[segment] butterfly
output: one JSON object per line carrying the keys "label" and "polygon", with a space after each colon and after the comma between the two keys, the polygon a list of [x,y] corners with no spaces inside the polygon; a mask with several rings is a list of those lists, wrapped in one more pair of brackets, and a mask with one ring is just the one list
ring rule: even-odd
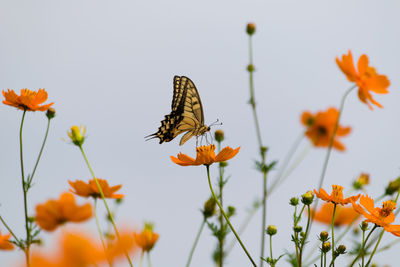
{"label": "butterfly", "polygon": [[148,140],[155,138],[159,138],[159,143],[168,142],[172,140],[180,134],[186,132],[181,139],[179,145],[183,145],[187,141],[193,136],[197,137],[205,134],[205,133],[210,131],[210,128],[204,124],[204,115],[201,100],[197,90],[192,80],[184,76],[174,76],[173,83],[173,98],[171,108],[171,113],[165,116],[165,119],[161,121],[161,125],[156,133],[150,135],[145,137]]}

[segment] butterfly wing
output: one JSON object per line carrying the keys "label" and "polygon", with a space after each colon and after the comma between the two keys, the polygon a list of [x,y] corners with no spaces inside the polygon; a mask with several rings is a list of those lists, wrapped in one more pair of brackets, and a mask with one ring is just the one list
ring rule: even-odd
{"label": "butterfly wing", "polygon": [[193,136],[199,134],[199,129],[204,128],[204,114],[199,94],[193,82],[188,77],[182,76],[183,77],[175,76],[173,81],[174,87],[173,98],[171,106],[171,113],[165,116],[165,120],[161,121],[161,125],[156,133],[149,135],[149,139],[155,138],[159,138],[161,143],[170,141],[183,132],[188,132],[181,138],[180,146]]}

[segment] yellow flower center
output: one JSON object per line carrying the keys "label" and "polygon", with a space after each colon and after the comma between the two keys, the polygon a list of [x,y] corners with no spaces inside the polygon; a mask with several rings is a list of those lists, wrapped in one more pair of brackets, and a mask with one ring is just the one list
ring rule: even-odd
{"label": "yellow flower center", "polygon": [[332,190],[333,188],[332,195],[333,200],[342,200],[343,198],[343,187],[339,185],[332,185]]}

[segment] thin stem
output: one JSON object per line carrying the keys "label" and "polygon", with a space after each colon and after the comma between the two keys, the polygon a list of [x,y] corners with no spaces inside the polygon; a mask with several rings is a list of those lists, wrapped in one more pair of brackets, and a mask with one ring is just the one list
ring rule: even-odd
{"label": "thin stem", "polygon": [[139,266],[142,267],[143,267],[144,252],[145,251],[142,251],[140,258],[140,262]]}
{"label": "thin stem", "polygon": [[[223,189],[224,185],[223,172],[223,167],[219,164],[219,190],[219,198],[222,208],[223,206]],[[219,267],[223,267],[224,257],[224,242],[225,236],[221,237],[223,238],[218,238],[219,244]],[[224,219],[222,215],[220,213],[219,220],[221,232],[224,227]],[[218,142],[218,152],[222,151],[221,150],[221,142]]]}
{"label": "thin stem", "polygon": [[334,232],[334,224],[336,209],[337,204],[335,202],[334,205],[333,213],[332,217],[331,226],[332,232],[331,230],[332,236],[332,249],[331,247],[332,253],[332,266],[334,267],[335,265],[335,257],[334,252],[335,254]]}
{"label": "thin stem", "polygon": [[[300,249],[300,253],[299,257],[300,259],[299,266],[301,267],[302,265],[302,256],[304,248],[304,246],[310,230],[310,224],[311,216],[310,205],[307,205],[308,216],[305,234],[302,240]],[[304,209],[304,205],[303,208],[299,216],[300,216]]]}
{"label": "thin stem", "polygon": [[10,233],[11,233],[15,240],[20,244],[20,241],[10,228],[2,217],[3,216],[0,216],[0,220],[9,232]]}
{"label": "thin stem", "polygon": [[380,236],[374,248],[373,252],[372,252],[366,265],[366,267],[368,267],[378,247],[378,245],[379,245],[385,231],[386,230],[382,229]]}
{"label": "thin stem", "polygon": [[[82,145],[79,146],[81,152],[88,167],[90,171],[98,189],[105,206],[110,220],[112,224],[118,240],[120,239],[120,235],[116,225],[112,214],[110,210],[108,205],[101,187],[97,178],[94,173],[93,169],[92,169],[90,164],[82,147]],[[125,250],[124,252],[126,257],[131,267],[133,266],[133,265],[127,252]]]}
{"label": "thin stem", "polygon": [[[296,139],[295,141],[289,150],[284,159],[282,165],[279,170],[279,171],[275,177],[273,182],[268,191],[269,196],[281,180],[282,180],[283,183],[283,180],[290,175],[287,174],[287,172],[285,176],[282,175],[285,173],[287,167],[304,137],[304,133],[301,133]],[[290,170],[294,169],[293,166]]]}
{"label": "thin stem", "polygon": [[[349,266],[350,267],[352,267],[357,261],[363,252],[364,254],[364,251],[360,250],[358,254]],[[369,233],[366,238],[364,242],[366,245],[372,233],[377,227],[377,225],[374,225],[374,226]]]}
{"label": "thin stem", "polygon": [[263,173],[263,189],[262,208],[262,215],[261,234],[261,250],[260,254],[261,256],[260,263],[260,267],[264,266],[263,265],[263,262],[265,262],[261,259],[264,258],[265,244],[265,239],[266,219],[266,214],[267,194],[267,173],[265,170]]}
{"label": "thin stem", "polygon": [[[107,255],[107,251],[103,235],[101,229],[98,217],[97,210],[97,198],[94,198],[94,211],[96,224],[100,239],[105,253],[105,255]],[[112,265],[109,258],[107,256],[107,260],[110,266]]]}
{"label": "thin stem", "polygon": [[[270,235],[270,257],[272,261],[273,259],[273,255],[272,250],[273,252],[272,247],[272,235]],[[272,265],[275,266],[275,264]]]}
{"label": "thin stem", "polygon": [[206,219],[204,219],[201,224],[201,225],[197,234],[193,245],[190,252],[189,257],[186,264],[186,267],[189,267],[194,253],[195,249],[196,248],[200,237],[205,225],[206,221]]}
{"label": "thin stem", "polygon": [[323,267],[323,259],[324,257],[323,256],[324,254],[321,249],[320,253],[321,251],[320,262],[320,267]]}
{"label": "thin stem", "polygon": [[35,173],[39,162],[45,145],[48,135],[50,123],[51,119],[49,118],[48,117],[48,121],[46,130],[44,139],[39,153],[33,170],[29,180],[31,182]]}
{"label": "thin stem", "polygon": [[365,254],[364,252],[365,244],[365,230],[363,227],[362,240],[362,245],[361,249],[362,253],[362,263],[361,267],[364,267],[364,260],[365,256],[364,258]]}
{"label": "thin stem", "polygon": [[147,252],[147,257],[148,267],[151,267],[152,266],[150,256],[150,252]]}
{"label": "thin stem", "polygon": [[229,226],[231,230],[234,234],[241,246],[244,251],[248,257],[251,262],[253,266],[257,267],[257,266],[252,258],[236,232],[229,219],[222,207],[218,199],[215,194],[213,189],[212,186],[209,170],[209,165],[206,165],[208,180],[209,185],[211,193],[212,193],[213,197],[217,204],[220,210]]}
{"label": "thin stem", "polygon": [[[318,191],[322,187],[324,180],[329,160],[333,145],[337,130],[338,130],[339,126],[340,118],[342,114],[344,106],[345,101],[347,97],[352,90],[358,86],[355,84],[346,91],[341,100],[340,105],[338,116],[330,139],[329,144],[324,162],[319,182],[318,189]],[[317,198],[314,205],[314,211],[318,205],[319,198]],[[312,221],[314,220],[315,212],[312,217]]]}
{"label": "thin stem", "polygon": [[346,91],[341,100],[338,117],[335,124],[329,144],[322,171],[319,182],[318,190],[322,187],[326,172],[329,160],[333,145],[335,136],[339,126],[340,118],[342,114],[344,106],[345,101],[347,97],[352,90],[358,86],[355,84]]}
{"label": "thin stem", "polygon": [[29,254],[30,248],[30,233],[27,203],[27,195],[28,187],[25,180],[24,170],[23,153],[23,149],[22,134],[24,121],[26,113],[26,109],[24,109],[21,122],[19,135],[20,145],[20,158],[21,172],[22,184],[24,203],[25,226],[26,232],[26,239],[24,249],[23,249],[25,253],[27,267],[31,266],[30,265],[30,258]]}

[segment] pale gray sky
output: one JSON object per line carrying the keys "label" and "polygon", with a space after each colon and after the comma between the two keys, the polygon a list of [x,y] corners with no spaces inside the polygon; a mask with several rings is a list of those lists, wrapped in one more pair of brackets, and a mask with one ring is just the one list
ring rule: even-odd
{"label": "pale gray sky", "polygon": [[[238,215],[232,219],[237,227],[245,217],[245,210],[261,192],[261,176],[254,168],[253,160],[257,158],[257,144],[251,111],[248,103],[248,47],[245,25],[249,22],[256,22],[257,31],[254,37],[256,94],[263,140],[270,148],[269,159],[281,159],[303,129],[298,120],[303,110],[315,111],[338,105],[342,95],[351,85],[337,67],[334,59],[351,49],[356,58],[366,52],[372,65],[391,79],[390,94],[374,97],[386,107],[372,112],[352,93],[346,103],[341,124],[354,127],[351,136],[342,139],[347,148],[345,153],[333,152],[324,187],[330,190],[330,184],[340,184],[349,187],[352,179],[362,172],[370,172],[372,181],[368,194],[379,197],[388,181],[399,176],[399,101],[398,78],[400,74],[398,1],[248,1],[101,1],[97,0],[71,1],[0,1],[0,89],[45,88],[57,111],[57,116],[52,123],[49,138],[29,196],[29,208],[33,216],[36,204],[58,196],[68,188],[67,179],[89,179],[90,175],[77,148],[62,141],[71,125],[86,124],[88,136],[85,147],[96,174],[114,184],[123,184],[122,193],[126,194],[126,200],[119,213],[119,221],[139,226],[146,220],[155,222],[160,238],[152,254],[153,266],[183,266],[202,218],[199,210],[209,195],[205,167],[180,167],[170,161],[169,156],[182,152],[194,156],[195,140],[191,140],[182,147],[178,146],[179,140],[160,145],[154,140],[145,142],[143,137],[156,131],[165,114],[169,113],[172,96],[172,79],[174,75],[186,75],[194,81],[201,95],[207,124],[219,119],[223,122],[227,146],[242,147],[237,157],[231,160],[226,172],[231,176],[225,192],[225,203],[237,206]],[[1,180],[0,193],[0,212],[20,236],[24,234],[18,146],[18,131],[22,112],[0,104],[0,121],[3,126],[0,159]],[[316,187],[325,153],[324,149],[312,149],[301,165],[269,201],[267,223],[279,225],[274,251],[276,256],[292,246],[290,238],[292,208],[287,204],[290,198]],[[43,137],[46,120],[43,114],[37,112],[27,114],[24,133],[26,172],[31,170]],[[207,229],[201,238],[193,259],[192,267],[211,266],[211,254],[216,242]],[[258,259],[261,214],[257,214],[242,238],[253,256]],[[244,253],[237,246],[227,260],[227,266],[250,266]],[[6,253],[0,252],[1,266],[10,266],[23,256],[21,252]],[[376,256],[380,263],[394,264],[395,249]],[[94,220],[81,226],[96,235]],[[304,141],[298,152],[308,148],[308,141]],[[46,243],[52,242],[51,235],[43,234]],[[315,227],[311,236],[315,236],[323,227]],[[351,247],[352,242],[347,239],[346,246]],[[393,239],[388,233],[386,241]]]}

